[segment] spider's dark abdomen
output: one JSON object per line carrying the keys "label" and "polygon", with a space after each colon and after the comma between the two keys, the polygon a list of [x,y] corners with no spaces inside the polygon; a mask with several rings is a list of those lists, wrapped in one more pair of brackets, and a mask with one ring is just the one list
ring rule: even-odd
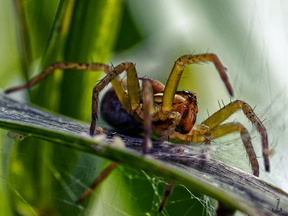
{"label": "spider's dark abdomen", "polygon": [[135,118],[128,114],[118,99],[118,98],[113,88],[110,88],[105,94],[102,99],[100,107],[101,113],[102,118],[117,131],[124,134],[133,135],[133,136],[138,135],[142,132],[143,132],[143,123],[138,122]]}

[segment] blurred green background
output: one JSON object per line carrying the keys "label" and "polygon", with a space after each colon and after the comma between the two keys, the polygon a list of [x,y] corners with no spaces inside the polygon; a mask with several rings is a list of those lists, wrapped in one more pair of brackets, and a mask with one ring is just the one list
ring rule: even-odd
{"label": "blurred green background", "polygon": [[[227,0],[217,1],[185,0],[175,1],[89,0],[85,1],[73,0],[18,1],[0,2],[0,62],[0,83],[2,90],[21,83],[56,61],[98,62],[116,65],[129,60],[135,63],[140,76],[145,76],[165,82],[176,59],[184,54],[212,52],[217,54],[228,68],[229,77],[235,92],[235,98],[245,100],[253,107],[257,106],[255,111],[264,122],[269,134],[270,145],[276,151],[271,160],[271,173],[265,173],[261,168],[260,177],[288,191],[286,161],[288,152],[285,143],[286,136],[287,66],[288,34],[286,25],[288,5],[284,0],[272,3],[259,1],[246,1],[236,2]],[[108,163],[102,159],[29,137],[20,143],[7,138],[6,131],[1,130],[1,211],[2,215],[96,215],[157,215],[156,210],[162,196],[166,181],[147,174],[120,166],[83,205],[77,206],[73,203]],[[58,71],[30,91],[24,91],[10,95],[18,100],[27,101],[29,97],[32,103],[51,111],[89,122],[92,88],[103,75],[99,72],[67,71]],[[230,99],[213,66],[209,64],[199,64],[187,67],[180,84],[179,88],[196,92],[199,103],[199,123],[219,108],[218,102],[229,103]],[[177,186],[165,210],[162,215],[210,215],[213,208],[213,201],[202,195],[198,195],[181,186]],[[250,172],[248,160],[238,134],[214,141],[215,145],[220,144],[225,148],[214,156],[232,165]],[[258,135],[241,113],[230,118],[231,121],[240,121],[250,129],[259,157],[259,163],[262,167],[261,149]]]}

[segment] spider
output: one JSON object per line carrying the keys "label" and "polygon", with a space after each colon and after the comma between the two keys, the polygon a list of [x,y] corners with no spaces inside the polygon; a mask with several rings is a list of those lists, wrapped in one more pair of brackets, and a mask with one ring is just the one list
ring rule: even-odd
{"label": "spider", "polygon": [[[269,159],[268,138],[266,130],[264,126],[253,110],[246,102],[239,100],[235,100],[219,110],[201,123],[196,125],[196,118],[198,110],[196,94],[188,91],[176,91],[182,74],[186,65],[195,63],[206,62],[213,62],[230,96],[233,96],[233,92],[232,87],[228,79],[225,68],[216,54],[208,53],[207,54],[191,55],[183,55],[175,62],[166,85],[154,80],[146,78],[142,78],[142,88],[140,88],[138,76],[134,64],[130,62],[121,63],[115,67],[100,63],[87,63],[57,62],[51,65],[41,73],[33,78],[24,85],[6,90],[6,94],[22,89],[29,88],[34,85],[57,69],[70,69],[100,71],[104,71],[107,75],[97,83],[93,89],[92,98],[92,118],[90,128],[90,136],[96,135],[96,123],[98,115],[98,110],[99,92],[111,82],[118,99],[115,106],[121,106],[129,115],[143,126],[144,134],[144,153],[149,151],[152,146],[149,138],[150,126],[155,134],[159,136],[159,140],[163,141],[168,138],[189,142],[209,144],[211,140],[228,134],[234,132],[239,132],[253,171],[253,175],[259,176],[259,165],[257,159],[248,130],[239,122],[222,123],[235,112],[241,109],[245,115],[255,127],[261,136],[262,148],[262,152],[265,170],[269,172]],[[115,111],[115,107],[110,107],[115,100],[108,97],[108,101],[102,103],[102,108],[107,111],[101,112],[106,116],[106,120],[118,128],[121,122],[115,121],[115,113],[110,117],[109,112]],[[161,211],[174,184],[170,183],[167,188],[165,195],[159,209]],[[91,189],[83,194],[78,201],[82,201],[92,190],[99,182],[99,178],[91,185]],[[113,162],[107,169],[103,171],[102,180],[112,170],[118,165]],[[117,76],[126,70],[127,75],[127,82],[125,85]],[[129,124],[132,120],[126,120],[128,115],[124,115],[124,119],[123,124]],[[119,112],[118,117],[121,121],[122,117]]]}

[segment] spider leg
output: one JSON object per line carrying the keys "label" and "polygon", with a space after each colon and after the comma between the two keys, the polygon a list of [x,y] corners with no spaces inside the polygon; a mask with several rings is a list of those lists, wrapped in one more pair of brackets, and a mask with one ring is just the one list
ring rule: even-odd
{"label": "spider leg", "polygon": [[[158,139],[158,141],[162,141],[161,142],[167,139],[174,132],[181,119],[181,117],[180,113],[173,111],[171,111],[167,114],[166,119],[170,119],[172,122],[172,123],[162,134]],[[156,128],[155,128],[154,131],[158,129]],[[158,114],[159,116],[159,113]]]}
{"label": "spider leg", "polygon": [[118,163],[114,162],[112,162],[102,171],[98,178],[96,178],[92,184],[90,186],[78,199],[78,200],[74,203],[79,204],[87,198],[95,189],[98,185],[106,179],[109,175],[118,165]]}
{"label": "spider leg", "polygon": [[205,128],[196,131],[195,133],[193,129],[187,134],[174,133],[172,137],[173,138],[190,141],[193,142],[203,142],[206,144],[210,144],[210,140],[223,136],[230,133],[237,132],[239,131],[241,136],[242,141],[245,148],[252,168],[253,174],[253,175],[258,176],[259,176],[259,166],[255,152],[253,146],[251,142],[251,138],[249,133],[245,127],[242,124],[238,123],[231,122],[226,124],[216,126],[216,127],[211,130],[205,130]]}
{"label": "spider leg", "polygon": [[143,148],[143,152],[144,154],[148,152],[152,147],[152,143],[150,137],[151,130],[152,124],[152,114],[155,113],[155,109],[153,99],[153,90],[151,81],[147,79],[143,79],[142,82],[142,91],[143,111],[143,118],[142,116],[143,121],[144,131]]}
{"label": "spider leg", "polygon": [[174,186],[174,185],[175,184],[170,182],[166,187],[164,195],[158,209],[158,212],[161,212],[165,206],[168,200],[168,198],[170,195]]}
{"label": "spider leg", "polygon": [[211,135],[213,139],[217,138],[218,137],[226,135],[226,134],[239,131],[241,136],[242,141],[247,153],[252,169],[254,175],[258,177],[259,175],[259,166],[255,152],[253,146],[251,142],[251,138],[249,133],[247,129],[241,124],[232,122],[233,123],[229,123],[221,125],[218,126],[211,131]]}
{"label": "spider leg", "polygon": [[25,84],[17,87],[11,88],[5,91],[6,94],[20,90],[29,88],[33,86],[49,75],[53,73],[55,70],[60,69],[67,69],[84,70],[99,71],[103,71],[107,73],[109,73],[112,69],[111,67],[105,64],[95,63],[82,63],[64,62],[57,62],[52,64],[46,69],[39,74],[34,77]]}
{"label": "spider leg", "polygon": [[[52,64],[46,69],[26,83],[26,84],[5,90],[5,94],[17,91],[23,89],[29,88],[33,86],[49,75],[53,73],[56,69],[68,69],[83,70],[100,71],[104,71],[107,75],[95,86],[93,90],[93,94],[92,109],[92,120],[90,128],[90,133],[92,136],[95,132],[96,126],[97,111],[98,103],[98,95],[101,90],[110,82],[111,82],[119,99],[123,106],[127,111],[131,110],[135,110],[138,105],[140,100],[139,85],[136,70],[133,64],[129,62],[123,63],[119,65],[114,68],[105,64],[97,63],[84,63],[62,62],[57,62]],[[128,99],[123,87],[121,83],[118,79],[114,79],[125,70],[127,71],[128,83],[128,89],[129,95]]]}
{"label": "spider leg", "polygon": [[192,129],[188,134],[182,134],[178,132],[175,132],[169,136],[172,139],[186,141],[197,143],[203,142],[205,144],[210,144],[210,142],[212,139],[212,135],[209,127],[203,124],[195,124]]}
{"label": "spider leg", "polygon": [[268,171],[270,170],[269,159],[269,157],[268,138],[266,129],[263,124],[260,120],[255,114],[252,108],[246,103],[240,100],[237,100],[232,102],[215,113],[206,120],[201,123],[205,125],[206,125],[212,130],[215,128],[225,120],[231,115],[238,110],[241,109],[245,115],[251,122],[256,128],[259,133],[261,137],[262,147],[262,153],[264,161],[265,170]]}
{"label": "spider leg", "polygon": [[232,87],[228,79],[228,75],[226,73],[226,69],[221,62],[217,55],[215,54],[207,53],[209,54],[191,55],[185,55],[181,57],[176,61],[168,79],[165,90],[164,89],[162,110],[163,114],[161,117],[165,120],[165,116],[171,109],[173,101],[174,96],[178,86],[180,79],[185,67],[185,65],[190,64],[209,61],[214,63],[215,66],[230,95],[231,95],[232,97],[233,93]]}
{"label": "spider leg", "polygon": [[[111,72],[110,72],[98,83],[96,85],[93,89],[92,98],[92,118],[90,128],[90,135],[94,135],[96,127],[96,122],[97,118],[98,108],[99,92],[112,81],[120,74],[124,71],[128,72],[127,73],[127,89],[129,93],[129,97],[125,99],[125,95],[122,95],[119,99],[121,103],[127,112],[133,115],[140,102],[140,90],[139,83],[137,75],[136,70],[133,63],[128,62],[117,65]],[[118,97],[118,93],[116,92],[116,93]]]}

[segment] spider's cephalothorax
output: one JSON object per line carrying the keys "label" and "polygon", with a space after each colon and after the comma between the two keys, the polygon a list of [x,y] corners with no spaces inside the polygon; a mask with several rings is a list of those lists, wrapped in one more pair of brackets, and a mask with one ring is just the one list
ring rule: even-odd
{"label": "spider's cephalothorax", "polygon": [[[136,126],[131,128],[139,128],[139,122],[143,125],[144,139],[144,152],[148,152],[151,147],[149,136],[151,126],[156,134],[160,136],[159,140],[164,140],[168,137],[186,142],[198,142],[209,144],[211,139],[215,139],[233,132],[239,132],[240,136],[247,153],[254,175],[259,177],[259,166],[256,154],[254,150],[248,130],[240,122],[233,122],[223,123],[227,118],[240,109],[251,122],[260,134],[262,145],[262,153],[265,170],[270,171],[269,158],[268,138],[266,130],[263,124],[256,115],[251,107],[244,101],[236,100],[222,108],[199,124],[195,124],[198,110],[196,97],[193,93],[186,91],[176,91],[183,72],[186,65],[201,62],[213,62],[229,94],[233,96],[233,91],[224,67],[217,55],[210,53],[205,54],[193,55],[185,55],[176,60],[165,86],[161,83],[150,79],[142,78],[142,89],[140,89],[138,76],[134,64],[130,62],[122,63],[115,67],[100,63],[86,63],[58,62],[51,65],[48,68],[24,85],[6,90],[7,93],[31,87],[56,69],[76,69],[81,70],[104,71],[107,75],[97,83],[93,89],[92,98],[92,119],[90,127],[90,135],[96,134],[96,125],[98,110],[99,92],[111,82],[117,97],[112,98],[113,104],[109,95],[108,102],[102,103],[102,113],[117,127],[125,130],[131,121],[137,120]],[[127,73],[127,84],[123,84],[117,76],[126,70]],[[82,195],[78,201],[83,200],[91,191]],[[114,162],[113,166],[108,167],[110,171],[116,166]],[[113,112],[111,105],[116,106]],[[164,205],[162,201],[160,211]],[[96,187],[93,183],[91,188]]]}
{"label": "spider's cephalothorax", "polygon": [[[187,134],[190,132],[196,121],[197,113],[198,112],[197,99],[195,94],[191,92],[187,91],[176,91],[173,101],[171,111],[179,113],[180,117],[180,119],[175,128],[175,131],[180,133],[183,134]],[[160,136],[166,131],[168,127],[172,125],[173,123],[171,119],[167,119],[163,121],[161,120],[160,120],[153,122],[153,129],[156,134]],[[163,94],[164,93],[159,93],[154,95],[154,102],[156,107],[160,110],[162,106]]]}

